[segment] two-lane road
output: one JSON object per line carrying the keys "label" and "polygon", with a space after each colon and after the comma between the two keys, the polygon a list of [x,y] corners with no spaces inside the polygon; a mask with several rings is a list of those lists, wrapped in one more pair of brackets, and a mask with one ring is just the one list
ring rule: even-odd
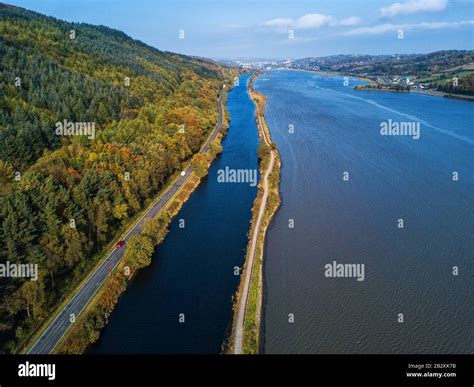
{"label": "two-lane road", "polygon": [[[72,316],[78,317],[104,283],[113,270],[115,269],[123,257],[125,248],[122,248],[113,250],[94,272],[89,277],[72,298],[43,332],[36,342],[29,349],[28,354],[46,354],[51,353],[58,343],[68,330],[71,325]],[[186,181],[192,171],[192,167],[190,164],[179,177],[131,228],[123,239],[127,240],[132,236],[141,232],[145,219],[155,217],[166,205],[173,196]],[[214,129],[199,152],[205,153],[209,148],[210,142],[215,139],[222,125],[223,114],[222,113],[222,104],[223,92],[221,92],[218,99],[218,120]]]}

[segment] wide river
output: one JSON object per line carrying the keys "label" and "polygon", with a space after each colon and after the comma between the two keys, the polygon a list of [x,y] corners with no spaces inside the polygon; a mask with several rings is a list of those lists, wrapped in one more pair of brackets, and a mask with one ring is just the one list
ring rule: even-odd
{"label": "wide river", "polygon": [[[252,205],[257,193],[257,187],[242,183],[224,183],[217,180],[218,170],[233,169],[257,169],[258,134],[255,122],[254,107],[248,96],[246,85],[249,75],[240,77],[240,85],[229,91],[227,107],[231,118],[228,134],[223,141],[223,153],[214,161],[207,176],[185,204],[170,226],[170,230],[163,243],[156,248],[151,266],[140,271],[120,300],[100,338],[99,342],[90,348],[89,353],[220,353],[224,341],[230,330],[232,317],[232,298],[238,286],[239,277],[234,274],[234,267],[242,267],[244,259]],[[180,219],[184,219],[184,228],[180,228]]]}
{"label": "wide river", "polygon": [[[306,72],[276,71],[260,75],[255,88],[268,96],[266,117],[274,140],[278,145],[283,163],[281,185],[282,205],[268,234],[265,267],[264,349],[269,353],[474,353],[474,103],[426,95],[353,90],[358,81]],[[365,276],[338,278],[326,276],[326,264],[359,264]],[[391,122],[420,128],[420,136],[381,135],[381,127]]]}

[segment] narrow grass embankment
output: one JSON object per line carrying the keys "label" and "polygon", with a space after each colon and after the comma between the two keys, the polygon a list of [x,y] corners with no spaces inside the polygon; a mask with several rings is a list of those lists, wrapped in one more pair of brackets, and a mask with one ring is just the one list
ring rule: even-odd
{"label": "narrow grass embankment", "polygon": [[266,97],[254,91],[253,84],[256,74],[249,80],[249,94],[256,106],[256,117],[260,141],[258,152],[260,163],[260,172],[262,177],[259,183],[257,196],[252,209],[252,218],[245,263],[238,291],[235,298],[232,337],[227,348],[227,353],[244,354],[258,354],[260,348],[261,316],[263,293],[263,261],[266,231],[281,202],[279,192],[280,171],[281,165],[280,157],[275,145],[271,140],[270,133],[265,121],[264,115],[266,104]]}
{"label": "narrow grass embankment", "polygon": [[108,318],[123,293],[138,270],[150,264],[155,247],[163,241],[168,231],[169,224],[205,176],[212,162],[222,150],[221,142],[228,128],[228,114],[225,108],[225,96],[223,102],[223,119],[222,126],[217,136],[210,144],[208,151],[193,158],[193,171],[182,186],[173,196],[163,210],[152,219],[147,220],[144,225],[141,234],[133,236],[128,241],[124,257],[107,279],[84,310],[78,317],[54,350],[54,353],[60,353],[77,354],[82,353],[93,343],[98,340],[101,331],[108,322]]}

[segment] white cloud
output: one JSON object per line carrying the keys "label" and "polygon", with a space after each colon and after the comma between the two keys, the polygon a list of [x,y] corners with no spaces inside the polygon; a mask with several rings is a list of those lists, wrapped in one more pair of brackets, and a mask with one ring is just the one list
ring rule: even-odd
{"label": "white cloud", "polygon": [[294,20],[290,18],[278,18],[276,19],[275,19],[265,22],[264,25],[270,27],[290,27],[294,22]]}
{"label": "white cloud", "polygon": [[307,14],[296,19],[288,18],[279,18],[268,21],[262,24],[267,27],[285,28],[302,29],[312,29],[319,28],[325,26],[336,26],[341,25],[346,26],[350,26],[359,24],[362,20],[358,17],[354,16],[344,19],[339,20],[332,16],[328,15],[315,13],[311,14]]}
{"label": "white cloud", "polygon": [[389,32],[395,32],[399,30],[434,30],[452,28],[456,28],[465,26],[470,25],[474,25],[474,20],[467,20],[469,21],[449,22],[427,22],[415,24],[384,24],[368,27],[357,28],[344,33],[342,34],[347,36],[360,35],[374,35],[381,34]]}
{"label": "white cloud", "polygon": [[322,27],[322,26],[334,24],[336,21],[332,16],[320,14],[314,13],[316,14],[307,14],[297,19],[294,24],[294,27],[299,29],[318,28]]}
{"label": "white cloud", "polygon": [[421,12],[435,12],[444,10],[448,4],[448,0],[410,0],[403,3],[394,3],[387,7],[379,9],[382,16],[392,17],[397,15],[410,14]]}
{"label": "white cloud", "polygon": [[352,26],[360,24],[362,20],[361,19],[361,18],[356,16],[353,16],[340,20],[339,24],[345,26]]}

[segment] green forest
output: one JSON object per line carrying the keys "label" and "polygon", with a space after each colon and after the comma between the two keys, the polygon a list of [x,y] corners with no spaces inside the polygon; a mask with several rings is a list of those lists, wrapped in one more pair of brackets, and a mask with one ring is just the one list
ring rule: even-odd
{"label": "green forest", "polygon": [[455,85],[452,79],[450,79],[438,85],[434,84],[432,88],[437,88],[437,90],[449,93],[457,94],[461,94],[474,96],[474,75],[467,75],[459,78],[457,84]]}
{"label": "green forest", "polygon": [[[0,263],[38,263],[39,277],[37,281],[23,278],[0,278],[0,353],[15,353],[60,301],[92,268],[103,250],[123,227],[154,198],[170,177],[192,158],[216,123],[218,95],[223,83],[229,81],[229,72],[213,62],[157,50],[118,31],[106,27],[65,22],[19,8],[0,4],[0,225]],[[58,123],[66,122],[93,126],[95,135],[57,135]]]}

